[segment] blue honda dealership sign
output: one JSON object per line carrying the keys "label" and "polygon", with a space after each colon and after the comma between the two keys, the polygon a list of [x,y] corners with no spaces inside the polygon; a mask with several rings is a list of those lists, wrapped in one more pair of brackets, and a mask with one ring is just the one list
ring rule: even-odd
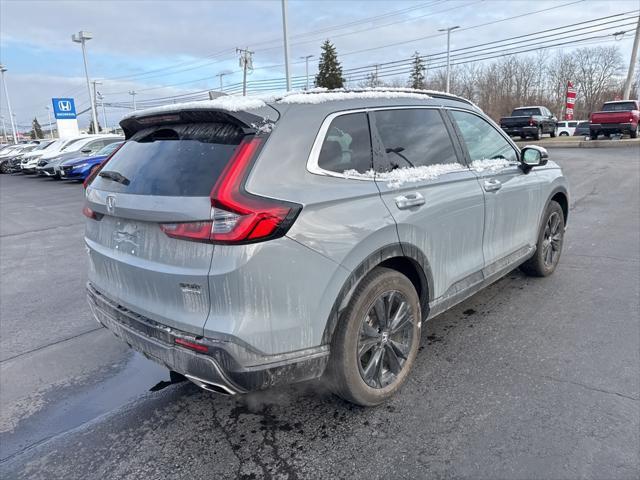
{"label": "blue honda dealership sign", "polygon": [[76,119],[76,111],[74,102],[74,98],[52,98],[52,101],[54,113],[56,119]]}

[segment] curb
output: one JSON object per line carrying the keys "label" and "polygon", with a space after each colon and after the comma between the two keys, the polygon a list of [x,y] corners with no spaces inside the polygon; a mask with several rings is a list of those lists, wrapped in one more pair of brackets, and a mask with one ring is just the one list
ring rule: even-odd
{"label": "curb", "polygon": [[545,141],[539,142],[534,141],[526,142],[520,141],[514,142],[521,148],[525,146],[533,144],[547,148],[608,148],[640,146],[640,139],[634,139],[632,140],[585,140],[568,142],[564,141],[560,142],[556,141]]}

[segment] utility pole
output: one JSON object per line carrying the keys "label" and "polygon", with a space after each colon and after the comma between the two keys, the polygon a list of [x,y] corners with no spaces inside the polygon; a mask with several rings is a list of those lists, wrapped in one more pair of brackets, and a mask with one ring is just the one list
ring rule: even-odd
{"label": "utility pole", "polygon": [[299,58],[305,60],[305,67],[306,81],[306,85],[305,90],[309,90],[309,59],[314,57],[314,55],[306,55]]}
{"label": "utility pole", "polygon": [[291,82],[290,71],[289,56],[288,52],[289,48],[288,40],[287,27],[287,0],[281,0],[282,10],[283,33],[284,45],[285,66],[286,82],[286,90],[289,91],[291,90]]}
{"label": "utility pole", "polygon": [[8,113],[10,118],[10,124],[12,129],[13,139],[13,143],[17,145],[17,135],[14,118],[11,107],[8,91],[5,75],[7,69],[4,65],[0,65],[0,73],[2,78],[2,82],[4,86],[5,97],[7,102]]}
{"label": "utility pole", "polygon": [[622,99],[628,99],[630,95],[630,90],[633,77],[634,73],[635,65],[637,58],[640,41],[640,20],[639,18],[635,34],[635,35],[627,77],[624,86]]}
{"label": "utility pole", "polygon": [[6,128],[3,115],[0,115],[0,119],[2,124],[3,136],[4,142],[7,142],[8,144],[8,136],[7,138]]}
{"label": "utility pole", "polygon": [[447,49],[446,78],[446,93],[450,93],[450,39],[451,31],[460,28],[459,26],[450,27],[443,29],[439,29],[438,32],[447,32]]}
{"label": "utility pole", "polygon": [[378,72],[379,64],[375,64],[374,66],[375,70],[374,72],[373,87],[377,87],[378,85]]}
{"label": "utility pole", "polygon": [[[91,82],[93,86],[93,101],[96,106],[96,112],[97,110],[97,85],[102,85],[101,81],[94,80]],[[95,134],[99,133],[99,128],[97,122],[95,125],[94,132]]]}
{"label": "utility pole", "polygon": [[53,139],[53,131],[52,127],[51,116],[50,108],[47,104],[45,107],[47,111],[48,117],[48,125],[50,134],[50,138]]}
{"label": "utility pole", "polygon": [[137,93],[135,90],[128,91],[130,92],[128,93],[132,96],[133,110],[136,111],[137,109],[135,97]]}
{"label": "utility pole", "polygon": [[243,71],[243,96],[246,96],[247,86],[247,73],[249,70],[253,70],[252,55],[253,57],[254,52],[247,49],[236,48],[236,53],[240,54],[239,60],[239,64]]}
{"label": "utility pole", "polygon": [[72,34],[72,41],[76,43],[80,43],[82,48],[83,59],[86,79],[86,82],[89,95],[89,99],[91,104],[92,119],[95,127],[94,129],[97,134],[97,126],[98,124],[96,107],[95,103],[95,99],[92,93],[90,83],[88,69],[87,65],[86,50],[86,41],[93,38],[91,32],[81,31],[77,34]]}
{"label": "utility pole", "polygon": [[104,97],[100,92],[97,92],[97,95],[100,100],[102,108],[103,118],[103,130],[107,132],[108,132],[107,119],[105,106]]}

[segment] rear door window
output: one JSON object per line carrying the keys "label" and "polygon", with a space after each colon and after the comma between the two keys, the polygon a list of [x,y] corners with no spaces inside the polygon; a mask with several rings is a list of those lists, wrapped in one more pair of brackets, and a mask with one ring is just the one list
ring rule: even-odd
{"label": "rear door window", "polygon": [[371,140],[368,120],[366,113],[354,113],[338,116],[332,121],[325,137],[318,159],[318,166],[322,169],[333,172],[340,173],[351,170],[363,173],[372,169],[372,155]]}
{"label": "rear door window", "polygon": [[101,190],[140,195],[175,196],[208,196],[217,180],[245,135],[238,127],[224,123],[196,123],[188,124],[151,127],[138,132],[119,149],[104,167],[103,172],[109,171],[119,173],[125,181],[118,182],[98,175],[90,186]]}
{"label": "rear door window", "polygon": [[450,137],[440,112],[434,109],[396,109],[375,111],[375,127],[384,148],[384,155],[381,165],[376,165],[376,171],[386,172],[401,168],[407,168],[445,164],[457,164],[458,160]]}

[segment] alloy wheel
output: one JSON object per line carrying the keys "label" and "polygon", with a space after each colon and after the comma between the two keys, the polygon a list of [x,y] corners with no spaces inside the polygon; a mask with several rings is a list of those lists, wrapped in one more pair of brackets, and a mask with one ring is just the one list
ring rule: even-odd
{"label": "alloy wheel", "polygon": [[549,217],[545,226],[543,242],[542,243],[543,258],[545,267],[549,268],[553,266],[557,263],[559,257],[562,240],[561,218],[558,212],[553,212]]}
{"label": "alloy wheel", "polygon": [[358,362],[360,374],[367,385],[373,388],[384,388],[394,383],[404,367],[414,340],[414,329],[415,315],[408,300],[399,291],[388,291],[379,296],[373,303],[362,322],[358,344]]}

